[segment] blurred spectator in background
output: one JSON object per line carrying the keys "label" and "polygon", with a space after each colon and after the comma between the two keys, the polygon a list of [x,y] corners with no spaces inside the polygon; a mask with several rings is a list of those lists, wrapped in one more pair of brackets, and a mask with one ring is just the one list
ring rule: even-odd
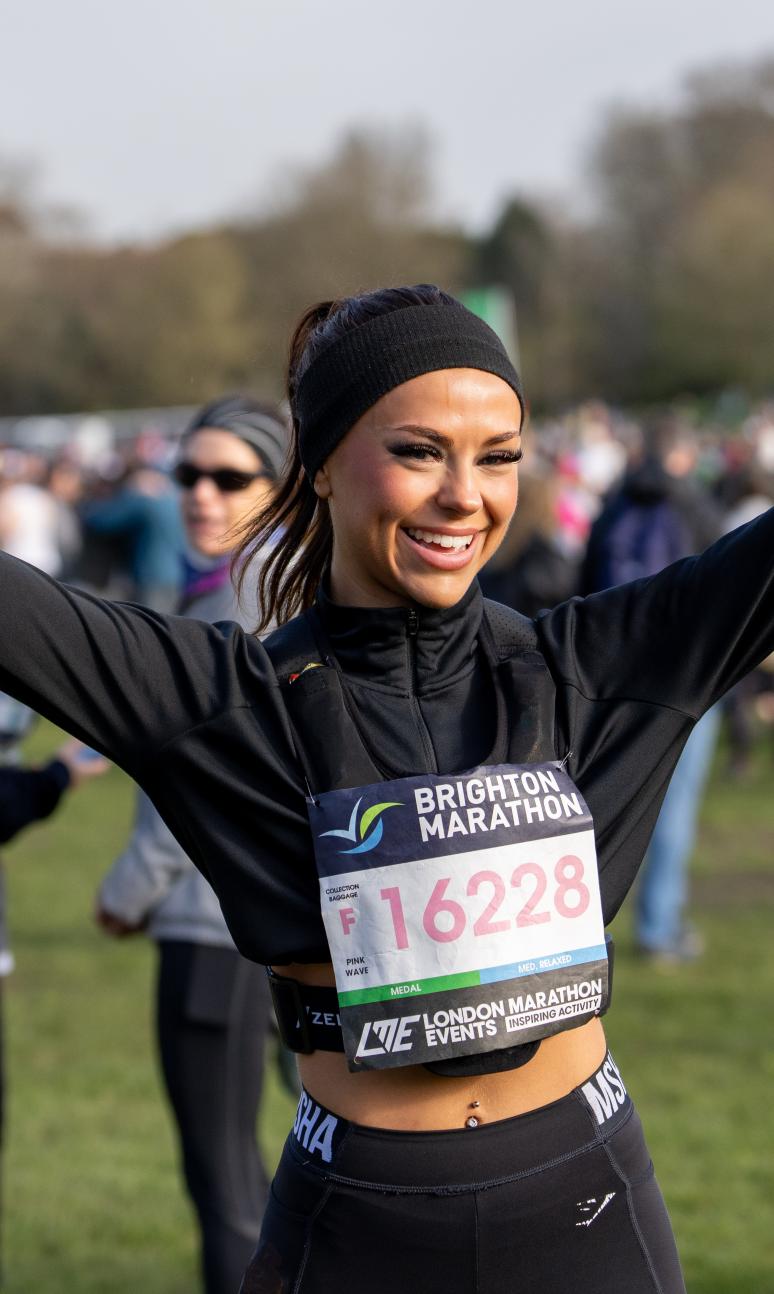
{"label": "blurred spectator in background", "polygon": [[574,417],[575,449],[578,476],[585,489],[595,498],[603,497],[623,473],[626,467],[627,455],[623,437],[627,425],[616,426],[610,409],[600,401],[592,401],[580,407]]}
{"label": "blurred spectator in background", "polygon": [[[698,441],[693,432],[671,417],[649,426],[639,457],[609,498],[592,528],[581,577],[582,592],[587,593],[654,574],[669,563],[704,549],[722,533],[721,516],[708,493],[692,479],[698,460]],[[688,866],[695,842],[698,813],[720,722],[718,706],[703,716],[693,729],[670,782],[640,875],[635,914],[635,936],[639,950],[654,961],[666,964],[689,959],[701,953],[701,939],[684,920]]]}
{"label": "blurred spectator in background", "polygon": [[73,532],[68,523],[67,515],[46,487],[47,468],[44,460],[12,450],[3,450],[0,459],[0,548],[53,576],[60,576],[63,566],[63,548],[73,544]]}
{"label": "blurred spectator in background", "polygon": [[76,568],[83,546],[82,532],[77,509],[83,495],[84,483],[83,474],[77,463],[71,460],[65,455],[53,461],[47,474],[47,488],[58,514],[58,532],[61,569],[58,578],[69,580]]}
{"label": "blurred spectator in background", "polygon": [[581,572],[581,591],[586,594],[655,573],[679,558],[702,551],[722,533],[721,516],[709,493],[694,480],[699,454],[698,440],[692,430],[673,418],[667,417],[646,428],[643,443],[634,453],[632,464],[618,487],[613,489],[592,527]]}
{"label": "blurred spectator in background", "polygon": [[726,485],[726,495],[728,507],[723,519],[724,531],[730,531],[760,515],[769,508],[774,500],[774,481],[769,473],[765,472],[753,462],[747,465],[728,477]]}
{"label": "blurred spectator in background", "polygon": [[[80,549],[80,530],[72,507],[51,492],[49,466],[43,458],[13,449],[0,449],[0,548],[54,576],[62,577]],[[0,763],[15,762],[18,756],[19,743],[34,722],[35,715],[26,705],[0,692]]]}
{"label": "blurred spectator in background", "polygon": [[518,505],[504,541],[493,558],[480,573],[479,582],[485,596],[515,609],[528,617],[533,617],[542,609],[552,607],[576,592],[578,573],[578,557],[568,554],[560,535],[557,513],[558,483],[555,477],[533,473],[520,474]]}
{"label": "blurred spectator in background", "polygon": [[177,604],[180,591],[180,562],[185,542],[175,490],[167,474],[154,466],[140,463],[133,466],[117,491],[108,497],[87,502],[81,507],[81,519],[86,531],[94,534],[124,537],[128,546],[128,562],[133,585],[128,598],[162,612],[172,611]]}
{"label": "blurred spectator in background", "polygon": [[[264,968],[242,958],[233,945],[214,892],[189,860],[145,794],[139,793],[135,827],[125,849],[105,878],[98,897],[97,919],[107,933],[120,937],[144,929],[159,945],[157,1028],[163,1074],[179,1133],[185,1179],[198,1215],[202,1241],[202,1267],[207,1294],[235,1294],[258,1239],[268,1183],[256,1142],[256,1119],[261,1092],[270,1007]],[[201,410],[186,431],[174,475],[181,489],[182,514],[188,543],[181,613],[209,621],[236,620],[250,629],[257,619],[258,562],[250,563],[246,586],[246,609],[239,604],[230,577],[230,561],[240,523],[255,512],[278,478],[286,451],[287,427],[278,409],[239,397],[219,399]]]}
{"label": "blurred spectator in background", "polygon": [[[726,718],[729,744],[729,772],[736,777],[742,777],[748,771],[755,735],[755,710],[757,699],[771,696],[774,685],[774,676],[770,668],[760,668],[745,676],[723,699],[723,711]],[[728,508],[724,518],[724,530],[730,531],[761,514],[774,504],[774,483],[771,476],[755,460],[752,454],[749,461],[728,475],[724,483],[724,495]]]}
{"label": "blurred spectator in background", "polygon": [[[5,844],[29,824],[47,818],[56,809],[65,791],[108,771],[109,762],[72,738],[62,747],[48,764],[39,769],[25,769],[18,767],[0,767],[0,843]],[[13,969],[13,958],[9,947],[6,926],[5,880],[3,870],[0,866],[0,983]],[[1,1011],[0,1007],[0,1145],[3,1137],[4,1117],[4,1079]]]}
{"label": "blurred spectator in background", "polygon": [[[48,764],[38,769],[22,768],[16,765],[3,765],[0,769],[0,843],[6,844],[25,827],[33,822],[43,820],[53,813],[65,791],[107,771],[109,762],[72,738],[62,747]],[[4,879],[0,869],[0,976],[7,975],[14,966],[9,949],[5,922]]]}
{"label": "blurred spectator in background", "polygon": [[20,745],[37,718],[35,712],[25,705],[4,693],[0,693],[0,766],[15,766],[20,760]]}
{"label": "blurred spectator in background", "polygon": [[592,522],[599,509],[599,498],[581,478],[581,461],[573,450],[565,448],[558,456],[555,467],[558,482],[557,503],[557,518],[562,546],[568,554],[580,559],[585,551]]}

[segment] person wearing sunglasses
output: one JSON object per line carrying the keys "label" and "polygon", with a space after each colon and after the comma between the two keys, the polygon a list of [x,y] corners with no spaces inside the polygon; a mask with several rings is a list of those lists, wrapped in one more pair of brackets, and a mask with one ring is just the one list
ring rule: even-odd
{"label": "person wearing sunglasses", "polygon": [[[102,883],[97,903],[97,920],[105,932],[118,938],[145,930],[158,945],[157,1018],[158,1043],[164,1080],[178,1130],[184,1174],[200,1225],[202,1269],[206,1294],[234,1294],[258,1236],[268,1183],[256,1142],[256,1117],[262,1089],[265,1038],[269,1024],[269,1003],[264,970],[236,952],[213,890],[185,853],[144,793],[139,791],[135,825],[129,841]],[[174,478],[180,488],[179,503],[188,544],[181,613],[211,622],[235,620],[250,628],[230,578],[231,557],[242,522],[268,501],[283,463],[287,437],[286,425],[277,408],[238,396],[216,400],[199,411],[183,435]]]}
{"label": "person wearing sunglasses", "polygon": [[[189,547],[183,599],[185,607],[204,593],[226,588],[228,592],[212,602],[211,609],[217,619],[225,618],[220,612],[234,610],[228,576],[232,551],[238,541],[240,525],[266,503],[281,472],[286,450],[287,434],[279,413],[270,406],[236,396],[211,402],[197,413],[182,439],[180,457],[172,475],[181,489],[181,512]],[[196,613],[202,618],[211,618],[200,610]]]}

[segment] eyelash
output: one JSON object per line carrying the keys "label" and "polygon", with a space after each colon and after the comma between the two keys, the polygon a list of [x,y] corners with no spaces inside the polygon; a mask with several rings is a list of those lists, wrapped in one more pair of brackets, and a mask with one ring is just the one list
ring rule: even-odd
{"label": "eyelash", "polygon": [[[413,442],[391,447],[390,452],[395,456],[415,459],[419,461],[425,461],[430,458],[440,461],[441,457],[441,451],[433,446]],[[495,450],[486,455],[483,461],[483,465],[508,465],[519,462],[523,456],[523,449],[517,450]]]}

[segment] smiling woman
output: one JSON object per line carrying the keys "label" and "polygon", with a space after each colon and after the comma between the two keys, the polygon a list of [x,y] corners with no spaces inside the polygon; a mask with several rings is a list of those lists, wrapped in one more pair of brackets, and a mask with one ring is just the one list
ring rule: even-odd
{"label": "smiling woman", "polygon": [[[244,1294],[321,1294],[348,1287],[384,1294],[421,1288],[425,1294],[567,1294],[684,1294],[674,1241],[636,1113],[607,1045],[600,1017],[611,1002],[610,960],[604,933],[633,883],[678,755],[697,719],[774,648],[774,510],[652,578],[563,604],[531,621],[483,599],[474,576],[497,547],[516,502],[523,406],[519,379],[497,336],[449,295],[424,284],[324,304],[307,311],[293,339],[288,387],[294,438],[275,496],[246,527],[239,568],[263,561],[259,605],[282,626],[264,641],[232,624],[210,624],[89,598],[0,553],[0,681],[4,687],[121,764],[143,787],[190,858],[214,886],[234,941],[245,956],[270,968],[278,1024],[298,1063],[305,1090],[275,1180]],[[206,496],[224,465],[208,441],[193,466]]]}

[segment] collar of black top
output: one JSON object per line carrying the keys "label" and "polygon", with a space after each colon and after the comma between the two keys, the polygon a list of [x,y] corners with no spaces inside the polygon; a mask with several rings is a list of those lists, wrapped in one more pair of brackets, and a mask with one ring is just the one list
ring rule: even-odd
{"label": "collar of black top", "polygon": [[299,381],[296,399],[300,451],[304,468],[310,480],[347,432],[368,409],[392,389],[424,373],[450,368],[470,368],[490,372],[505,381],[515,392],[524,411],[524,402],[519,377],[499,337],[487,324],[460,303],[442,303],[407,307],[370,319],[333,342],[314,359]]}

